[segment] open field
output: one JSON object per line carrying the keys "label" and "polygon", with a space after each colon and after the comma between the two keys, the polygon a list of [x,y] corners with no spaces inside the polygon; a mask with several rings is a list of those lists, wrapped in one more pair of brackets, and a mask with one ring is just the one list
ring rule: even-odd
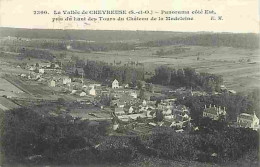
{"label": "open field", "polygon": [[33,82],[25,82],[13,76],[8,76],[4,78],[9,81],[11,83],[19,88],[30,95],[42,95],[46,96],[50,94],[48,91],[49,90],[43,89],[45,88],[41,85],[39,85]]}
{"label": "open field", "polygon": [[13,102],[3,97],[0,97],[0,110],[8,110],[16,108],[20,107],[19,106]]}
{"label": "open field", "polygon": [[24,92],[20,89],[9,82],[3,78],[0,78],[0,96],[6,95],[7,96],[17,97],[20,94],[24,94]]}
{"label": "open field", "polygon": [[[254,88],[260,88],[259,80],[260,76],[259,66],[260,60],[258,57],[259,53],[259,50],[242,49],[227,47],[214,47],[192,46],[169,46],[165,47],[156,47],[130,51],[121,51],[99,52],[87,53],[71,52],[67,52],[68,57],[73,55],[78,57],[84,60],[94,60],[103,61],[111,63],[115,62],[122,62],[122,64],[133,61],[143,63],[146,71],[153,71],[157,66],[161,65],[165,65],[177,68],[191,67],[196,69],[199,72],[205,72],[222,75],[223,76],[225,85],[230,89],[233,89],[237,91],[242,91],[242,92],[250,90]],[[156,51],[162,50],[172,50],[178,47],[183,47],[188,48],[184,53],[164,55],[162,56],[155,55]],[[53,50],[52,52],[56,54],[60,52],[54,51]]]}
{"label": "open field", "polygon": [[[70,59],[72,56],[76,56],[84,60],[91,60],[104,61],[110,63],[119,62],[123,65],[132,62],[136,62],[144,64],[144,68],[146,71],[153,72],[156,67],[160,65],[166,65],[171,67],[180,68],[190,67],[194,68],[199,72],[205,72],[222,75],[224,79],[224,83],[229,89],[233,89],[237,91],[246,92],[251,90],[254,88],[260,88],[260,73],[259,68],[260,60],[258,56],[260,51],[259,50],[225,47],[186,46],[182,45],[183,46],[172,45],[174,46],[154,47],[143,48],[138,50],[116,51],[86,53],[82,51],[73,51],[75,50],[66,51],[48,50],[55,55],[66,54],[66,60]],[[9,65],[18,62],[14,56],[11,56],[4,60],[9,62],[9,64],[3,64],[1,71],[1,73],[12,73],[16,74],[22,72],[22,69],[18,70]],[[186,50],[181,53],[174,53],[163,55],[156,55],[156,52],[161,50],[168,51],[172,51],[177,48],[183,48]],[[30,60],[24,59],[23,62],[32,63],[39,62],[35,59]]]}

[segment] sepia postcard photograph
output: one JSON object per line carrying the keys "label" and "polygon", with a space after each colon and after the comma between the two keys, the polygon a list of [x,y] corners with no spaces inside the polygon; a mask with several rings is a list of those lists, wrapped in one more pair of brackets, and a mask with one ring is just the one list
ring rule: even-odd
{"label": "sepia postcard photograph", "polygon": [[0,167],[259,167],[260,95],[260,0],[102,0],[0,0]]}

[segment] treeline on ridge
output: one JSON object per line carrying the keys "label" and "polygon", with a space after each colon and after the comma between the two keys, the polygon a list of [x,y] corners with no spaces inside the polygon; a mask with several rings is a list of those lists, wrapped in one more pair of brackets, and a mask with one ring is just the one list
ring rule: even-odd
{"label": "treeline on ridge", "polygon": [[[0,28],[0,34],[3,34],[2,37],[6,37],[8,36],[20,38],[42,39],[43,44],[42,48],[55,49],[66,49],[66,43],[73,41],[71,44],[77,49],[87,51],[99,51],[122,50],[131,50],[136,48],[136,46],[155,47],[175,45],[184,45],[207,46],[219,47],[222,46],[227,47],[242,48],[255,49],[259,48],[259,38],[258,34],[250,33],[200,33],[175,32],[145,31],[112,31],[90,30],[36,30],[22,29]],[[29,42],[25,42],[33,47],[34,43]],[[58,44],[57,41],[52,41],[52,39],[58,39]],[[50,45],[46,43],[52,43]]]}
{"label": "treeline on ridge", "polygon": [[201,33],[203,34],[194,34],[186,36],[179,36],[162,40],[158,40],[146,42],[147,43],[142,44],[143,46],[152,47],[168,46],[173,45],[182,45],[213,46],[218,47],[222,46],[229,47],[240,48],[255,49],[259,48],[259,36],[256,34],[238,34],[220,33],[216,33],[208,34]]}

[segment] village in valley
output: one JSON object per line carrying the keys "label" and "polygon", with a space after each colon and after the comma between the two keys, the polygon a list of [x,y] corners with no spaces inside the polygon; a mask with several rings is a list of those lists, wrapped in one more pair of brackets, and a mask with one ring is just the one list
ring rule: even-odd
{"label": "village in valley", "polygon": [[[85,76],[83,67],[73,67],[69,69],[64,69],[61,62],[45,62],[29,63],[24,66],[20,65],[14,66],[15,69],[22,69],[23,73],[9,74],[7,73],[3,75],[2,79],[17,87],[21,91],[13,92],[19,96],[5,95],[2,97],[14,104],[10,109],[21,106],[40,104],[48,102],[63,101],[66,103],[75,103],[80,104],[79,108],[74,108],[67,112],[65,107],[63,112],[72,116],[75,120],[78,119],[95,121],[106,120],[111,120],[111,133],[116,134],[116,132],[124,132],[126,135],[131,133],[136,134],[150,133],[153,127],[160,126],[164,126],[173,128],[178,132],[182,132],[188,129],[198,130],[198,127],[192,125],[191,122],[190,110],[186,105],[176,104],[177,97],[194,96],[205,96],[208,94],[203,91],[194,91],[190,88],[181,87],[175,90],[167,89],[168,96],[162,93],[163,88],[156,88],[156,85],[143,81],[139,81],[133,88],[130,83],[124,84],[120,83],[117,79],[111,80],[104,83],[94,81],[89,79]],[[237,117],[237,121],[229,122],[230,126],[249,128],[255,130],[259,129],[259,118],[254,114],[241,113]],[[225,107],[212,104],[205,105],[200,115],[214,120],[226,119],[227,113]],[[233,90],[228,90],[225,85],[221,85],[221,90],[233,94],[237,92]],[[49,110],[49,114],[56,115],[58,114]],[[6,110],[9,108],[4,106],[1,108]],[[38,88],[37,92],[31,91]]]}
{"label": "village in valley", "polygon": [[[159,162],[169,160],[174,164],[178,161],[205,163],[225,163],[240,160],[245,155],[252,159],[256,156],[259,130],[259,91],[255,91],[253,85],[256,74],[248,69],[257,71],[259,61],[255,58],[256,50],[252,45],[244,44],[246,48],[240,48],[236,45],[227,47],[220,42],[218,47],[208,45],[207,34],[195,34],[202,42],[201,46],[189,43],[189,35],[183,37],[172,43],[166,42],[169,34],[161,35],[165,38],[160,41],[110,41],[110,35],[107,41],[103,42],[103,35],[101,41],[94,41],[95,36],[88,40],[56,39],[37,39],[21,37],[1,37],[0,42],[0,123],[4,129],[12,129],[2,134],[3,145],[0,145],[5,152],[0,155],[13,162],[13,157],[18,161],[35,164],[47,163],[81,163],[85,164],[112,163],[137,163],[137,166],[152,162],[157,166]],[[229,36],[217,34],[220,39],[240,39],[239,35]],[[241,77],[237,79],[238,75],[233,68],[242,69]],[[221,63],[226,63],[227,69],[232,75],[222,69]],[[229,52],[233,58],[223,56],[224,51]],[[236,57],[238,47],[241,51],[241,57]],[[143,34],[138,31],[137,38]],[[244,74],[250,73],[250,78]],[[146,32],[143,37],[147,38]]]}

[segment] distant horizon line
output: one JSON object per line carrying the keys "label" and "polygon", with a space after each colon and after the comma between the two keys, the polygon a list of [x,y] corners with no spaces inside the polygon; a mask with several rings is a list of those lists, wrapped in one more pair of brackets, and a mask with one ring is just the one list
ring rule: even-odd
{"label": "distant horizon line", "polygon": [[107,29],[71,29],[67,28],[65,29],[59,28],[61,29],[55,28],[37,28],[19,27],[10,27],[0,26],[0,29],[4,28],[9,29],[18,29],[35,30],[61,30],[66,31],[66,30],[83,31],[116,31],[122,31],[141,32],[165,32],[182,33],[214,33],[219,34],[217,33],[230,34],[260,34],[260,32],[238,32],[220,31],[180,31],[162,30],[127,30],[121,29],[123,30],[113,29],[115,30]]}

